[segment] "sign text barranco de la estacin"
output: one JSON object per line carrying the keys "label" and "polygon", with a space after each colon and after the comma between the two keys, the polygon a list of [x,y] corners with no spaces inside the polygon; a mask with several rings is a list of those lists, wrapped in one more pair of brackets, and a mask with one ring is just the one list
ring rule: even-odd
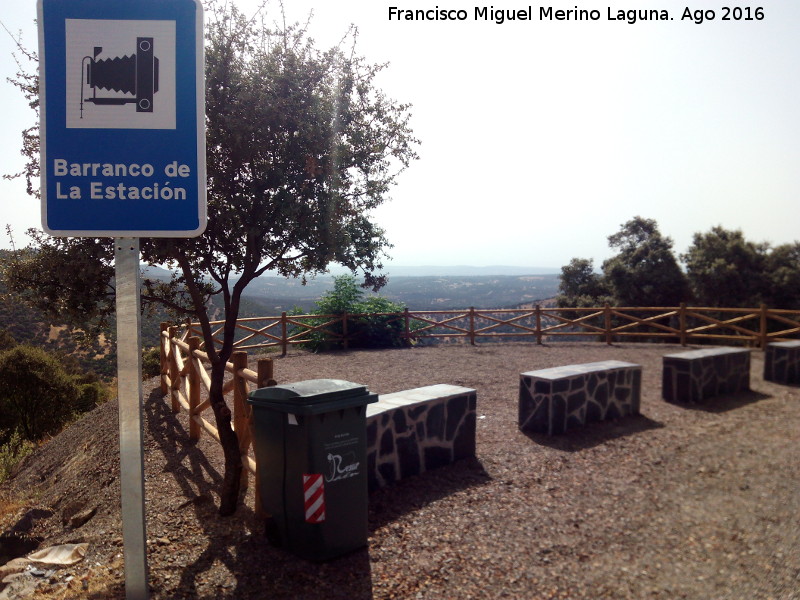
{"label": "sign text barranco de la estacin", "polygon": [[202,234],[206,223],[202,4],[196,0],[38,0],[39,33],[42,202],[43,230],[58,236],[123,237],[192,237]]}

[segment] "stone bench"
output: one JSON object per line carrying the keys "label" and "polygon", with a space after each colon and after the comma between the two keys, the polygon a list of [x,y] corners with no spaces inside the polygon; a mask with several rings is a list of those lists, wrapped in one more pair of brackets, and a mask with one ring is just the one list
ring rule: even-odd
{"label": "stone bench", "polygon": [[771,381],[782,384],[800,384],[800,341],[789,341],[785,342],[776,342],[767,344],[766,349],[763,380]]}
{"label": "stone bench", "polygon": [[700,403],[709,398],[723,394],[733,394],[750,389],[750,350],[741,348],[722,347],[689,351],[663,356],[662,397],[665,401],[673,403],[679,402]]}
{"label": "stone bench", "polygon": [[564,366],[522,373],[520,377],[519,408],[519,428],[523,431],[551,434],[563,433],[569,428],[596,421],[619,418],[640,413],[642,366],[631,363],[611,360],[598,362]]}
{"label": "stone bench", "polygon": [[383,487],[401,479],[449,464],[460,459],[475,456],[476,412],[476,390],[468,388],[443,384],[438,384],[379,396],[378,402],[367,405],[367,440],[368,486],[370,491]]}

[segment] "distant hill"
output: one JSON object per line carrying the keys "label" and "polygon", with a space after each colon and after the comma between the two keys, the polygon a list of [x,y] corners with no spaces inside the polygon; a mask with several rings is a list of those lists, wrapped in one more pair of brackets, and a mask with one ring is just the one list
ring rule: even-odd
{"label": "distant hill", "polygon": [[[434,266],[412,267],[393,266],[385,269],[389,282],[378,294],[404,304],[413,310],[441,310],[474,308],[514,308],[524,304],[534,304],[557,295],[560,270],[556,269],[508,266],[475,267],[471,266]],[[309,278],[304,285],[301,279],[292,279],[272,274],[260,277],[249,284],[243,295],[242,317],[274,315],[298,307],[304,311],[310,311],[320,297],[333,288],[333,276],[346,272],[332,269],[333,275],[325,275]],[[151,266],[145,272],[150,276],[169,278],[169,271]]]}
{"label": "distant hill", "polygon": [[500,265],[479,267],[463,265],[457,266],[411,266],[389,265],[384,270],[390,277],[407,276],[411,277],[434,276],[496,276],[500,275],[513,276],[553,274],[560,274],[560,268],[507,266]]}
{"label": "distant hill", "polygon": [[[411,310],[440,310],[474,308],[513,308],[523,304],[551,298],[557,294],[559,279],[555,274],[513,276],[503,275],[459,276],[390,276],[388,283],[379,293],[383,297],[404,303]],[[309,280],[305,286],[300,281],[278,277],[262,277],[252,282],[246,289],[244,295],[249,302],[250,311],[262,306],[264,315],[281,313],[298,306],[305,311],[311,309],[319,297],[332,288],[334,279],[328,275]]]}
{"label": "distant hill", "polygon": [[[414,266],[386,264],[382,272],[391,277],[406,276],[413,277],[436,276],[481,276],[504,275],[513,276],[551,274],[561,274],[561,268],[498,265],[488,266],[452,265],[432,265]],[[329,271],[331,275],[339,275],[350,272],[343,267],[336,265],[331,265]],[[277,272],[267,272],[265,276],[277,276]]]}

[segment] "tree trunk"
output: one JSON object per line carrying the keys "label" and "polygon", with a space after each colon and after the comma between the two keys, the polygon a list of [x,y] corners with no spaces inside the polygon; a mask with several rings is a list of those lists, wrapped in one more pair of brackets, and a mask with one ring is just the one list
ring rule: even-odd
{"label": "tree trunk", "polygon": [[212,409],[214,413],[224,457],[224,473],[222,485],[220,489],[220,501],[219,514],[223,516],[231,515],[237,510],[242,470],[243,466],[239,449],[238,437],[232,426],[232,415],[231,410],[227,405],[222,391],[225,372],[225,362],[217,361],[212,364],[211,383],[209,397]]}

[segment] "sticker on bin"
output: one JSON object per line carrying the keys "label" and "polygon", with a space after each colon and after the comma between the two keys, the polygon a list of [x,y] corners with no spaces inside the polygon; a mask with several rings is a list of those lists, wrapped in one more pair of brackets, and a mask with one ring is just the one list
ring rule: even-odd
{"label": "sticker on bin", "polygon": [[322,474],[303,474],[303,481],[304,500],[305,514],[305,521],[314,524],[324,522],[325,517],[324,483]]}

